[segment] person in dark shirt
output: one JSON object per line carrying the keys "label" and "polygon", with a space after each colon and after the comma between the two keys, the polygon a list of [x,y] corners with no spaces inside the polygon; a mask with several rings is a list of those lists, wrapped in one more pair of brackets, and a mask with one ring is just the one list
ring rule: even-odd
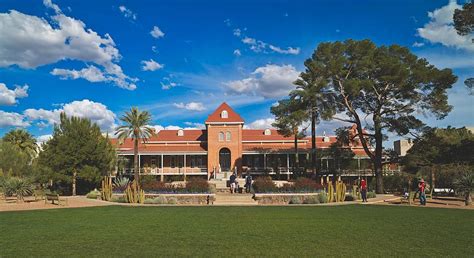
{"label": "person in dark shirt", "polygon": [[236,180],[236,176],[235,173],[231,175],[230,178],[229,183],[230,181],[230,190],[232,194],[235,193]]}
{"label": "person in dark shirt", "polygon": [[250,193],[251,191],[252,182],[252,178],[250,174],[249,175],[248,171],[245,179],[245,187],[246,193]]}

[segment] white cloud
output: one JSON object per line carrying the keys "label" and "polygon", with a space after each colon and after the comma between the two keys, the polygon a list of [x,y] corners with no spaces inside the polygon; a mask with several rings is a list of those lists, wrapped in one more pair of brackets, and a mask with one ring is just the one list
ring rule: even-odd
{"label": "white cloud", "polygon": [[5,127],[26,127],[30,125],[29,122],[25,121],[23,115],[16,113],[5,112],[0,110],[0,128]]}
{"label": "white cloud", "polygon": [[116,126],[115,121],[116,115],[112,111],[108,110],[106,106],[101,103],[96,102],[85,99],[80,101],[74,101],[70,103],[65,104],[62,108],[58,109],[51,110],[39,109],[28,109],[24,111],[24,116],[30,121],[45,121],[51,125],[56,124],[60,122],[60,113],[65,112],[69,116],[74,116],[83,118],[87,118],[98,125],[102,130],[109,131],[113,131]]}
{"label": "white cloud", "polygon": [[194,102],[184,103],[180,102],[182,103],[174,103],[173,105],[178,108],[183,109],[189,110],[192,111],[203,111],[206,109],[202,103],[200,102]]}
{"label": "white cloud", "polygon": [[277,98],[287,96],[290,90],[294,89],[293,82],[299,77],[299,72],[291,65],[283,65],[281,66],[277,65],[270,64],[258,68],[252,73],[250,77],[240,80],[226,82],[224,85],[232,92],[242,94],[261,96],[268,98]]}
{"label": "white cloud", "polygon": [[154,26],[152,30],[150,32],[151,36],[155,38],[157,38],[164,37],[165,33],[163,33],[161,29],[157,26]]}
{"label": "white cloud", "polygon": [[233,35],[237,37],[240,37],[242,32],[241,31],[239,28],[237,28],[233,30]]}
{"label": "white cloud", "polygon": [[234,55],[237,56],[241,56],[241,51],[239,49],[235,49],[233,52]]}
{"label": "white cloud", "polygon": [[291,54],[296,55],[300,53],[300,48],[296,48],[288,47],[287,49],[283,49],[279,47],[271,45],[269,45],[269,48],[275,52],[283,54]]}
{"label": "white cloud", "polygon": [[418,35],[423,38],[433,43],[439,43],[445,46],[450,47],[454,47],[458,49],[461,49],[470,51],[474,51],[474,45],[472,41],[473,34],[469,35],[463,36],[458,35],[453,25],[453,15],[455,9],[461,9],[463,6],[458,5],[455,0],[451,0],[447,5],[428,13],[430,19],[429,23],[425,24],[423,28],[418,28]]}
{"label": "white cloud", "polygon": [[120,12],[125,16],[123,17],[129,18],[135,20],[136,20],[137,16],[136,13],[132,12],[131,10],[126,7],[122,5],[123,6],[119,6],[119,7]]}
{"label": "white cloud", "polygon": [[109,79],[103,74],[101,70],[94,66],[89,66],[89,67],[81,69],[82,70],[76,70],[60,69],[56,68],[51,71],[52,76],[53,75],[60,76],[60,78],[64,80],[69,79],[77,79],[81,78],[87,80],[91,82],[99,82],[108,81]]}
{"label": "white cloud", "polygon": [[[261,52],[265,52],[268,50],[270,50],[277,53],[283,54],[287,54],[296,55],[300,53],[300,49],[298,46],[297,48],[289,47],[285,49],[262,41],[257,39],[245,36],[242,40],[241,40],[243,44],[249,45],[251,50],[257,53]],[[236,35],[234,29],[234,35]],[[239,34],[238,38],[239,36],[240,38],[240,32]]]}
{"label": "white cloud", "polygon": [[52,135],[50,134],[45,134],[47,135],[43,135],[36,137],[37,145],[42,146],[45,142],[49,141],[52,137]]}
{"label": "white cloud", "polygon": [[254,121],[249,124],[244,126],[245,128],[252,129],[262,129],[273,128],[272,124],[276,121],[275,120],[274,118],[265,118],[263,119],[258,119]]}
{"label": "white cloud", "polygon": [[156,62],[152,59],[148,60],[150,61],[145,61],[145,60],[141,62],[143,66],[142,65],[142,70],[145,71],[155,71],[163,68],[165,66]]}
{"label": "white cloud", "polygon": [[7,88],[7,87],[4,83],[0,83],[0,105],[4,105],[8,106],[17,104],[17,99],[20,98],[24,98],[28,96],[28,85],[20,86],[16,85],[15,89],[11,90]]}
{"label": "white cloud", "polygon": [[174,82],[169,82],[163,83],[165,82],[160,82],[161,85],[163,90],[168,90],[174,87],[178,86],[178,84]]}
{"label": "white cloud", "polygon": [[43,0],[43,5],[44,5],[49,8],[53,9],[56,13],[60,13],[62,12],[58,5],[52,3],[52,0]]}
{"label": "white cloud", "polygon": [[191,122],[184,122],[185,125],[188,126],[187,129],[193,129],[191,128],[200,129],[204,129],[206,128],[205,124],[201,123]]}
{"label": "white cloud", "polygon": [[414,42],[412,46],[415,47],[421,47],[425,45],[423,42]]}
{"label": "white cloud", "polygon": [[107,34],[101,36],[91,29],[87,27],[82,21],[67,16],[62,13],[59,8],[50,1],[45,1],[45,5],[54,9],[57,13],[49,18],[51,22],[44,18],[25,14],[14,10],[7,13],[0,13],[0,58],[0,67],[6,67],[14,65],[27,69],[33,69],[45,65],[55,63],[62,60],[73,60],[82,61],[88,63],[93,63],[103,68],[104,73],[111,77],[116,85],[123,88],[130,89],[136,88],[133,83],[136,80],[124,74],[121,68],[117,63],[121,57],[111,36]]}

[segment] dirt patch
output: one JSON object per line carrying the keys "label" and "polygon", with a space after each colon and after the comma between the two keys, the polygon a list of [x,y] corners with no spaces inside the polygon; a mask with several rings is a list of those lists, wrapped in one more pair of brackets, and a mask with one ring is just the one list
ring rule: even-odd
{"label": "dirt patch", "polygon": [[33,210],[46,209],[69,208],[90,207],[99,206],[103,206],[114,205],[115,203],[100,201],[101,200],[88,199],[84,196],[76,196],[72,197],[61,197],[60,200],[66,200],[65,204],[61,201],[61,205],[51,204],[51,202],[45,203],[44,200],[40,200],[36,201],[31,198],[25,198],[25,202],[17,203],[16,199],[10,198],[4,199],[0,199],[0,211],[12,211]]}

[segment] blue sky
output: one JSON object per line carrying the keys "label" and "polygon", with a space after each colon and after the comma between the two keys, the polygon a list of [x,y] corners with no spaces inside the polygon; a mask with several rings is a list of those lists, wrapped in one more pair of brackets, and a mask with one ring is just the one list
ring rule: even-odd
{"label": "blue sky", "polygon": [[[455,108],[446,119],[438,121],[430,117],[423,118],[430,126],[474,126],[473,98],[461,83],[474,73],[474,44],[467,43],[472,35],[461,37],[454,34],[450,18],[454,9],[463,2],[432,1],[361,1],[356,4],[351,1],[73,1],[0,1],[0,136],[12,128],[24,127],[42,140],[50,134],[60,112],[91,118],[105,131],[111,131],[119,122],[118,118],[133,105],[152,113],[154,126],[158,128],[201,127],[208,114],[224,100],[242,115],[248,127],[265,128],[273,121],[269,110],[272,104],[286,95],[292,87],[291,83],[303,69],[303,61],[310,56],[319,42],[370,38],[377,44],[400,44],[408,47],[415,53],[441,68],[450,67],[460,79],[449,93],[450,102]],[[318,134],[329,133],[342,124],[334,122],[321,123]]]}

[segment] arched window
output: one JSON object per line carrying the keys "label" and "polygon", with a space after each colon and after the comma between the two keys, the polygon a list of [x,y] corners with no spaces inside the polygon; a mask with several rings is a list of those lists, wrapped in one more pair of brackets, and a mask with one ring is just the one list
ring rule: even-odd
{"label": "arched window", "polygon": [[221,113],[221,118],[228,118],[228,112],[225,110],[224,109]]}
{"label": "arched window", "polygon": [[226,132],[226,141],[231,141],[231,132]]}
{"label": "arched window", "polygon": [[181,128],[179,131],[178,129],[177,135],[180,136],[184,136],[184,132]]}
{"label": "arched window", "polygon": [[271,130],[269,129],[265,129],[264,134],[265,135],[271,135]]}
{"label": "arched window", "polygon": [[218,139],[220,141],[224,141],[224,132],[219,132]]}

